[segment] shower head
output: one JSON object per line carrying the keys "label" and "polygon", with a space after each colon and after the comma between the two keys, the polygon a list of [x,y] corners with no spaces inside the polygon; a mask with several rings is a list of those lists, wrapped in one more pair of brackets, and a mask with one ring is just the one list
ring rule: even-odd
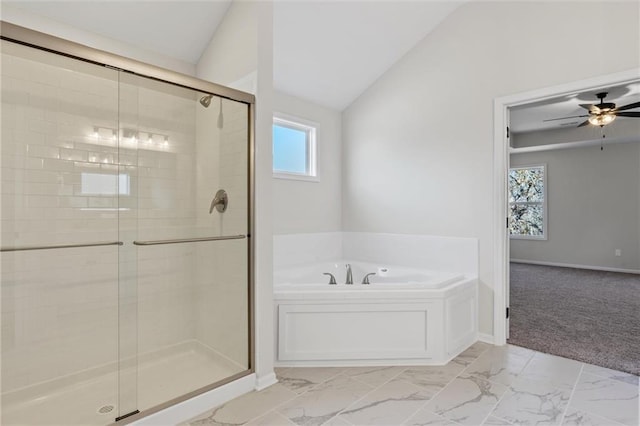
{"label": "shower head", "polygon": [[208,108],[210,106],[213,95],[209,94],[209,95],[204,96],[201,98],[200,99],[200,103],[206,108]]}

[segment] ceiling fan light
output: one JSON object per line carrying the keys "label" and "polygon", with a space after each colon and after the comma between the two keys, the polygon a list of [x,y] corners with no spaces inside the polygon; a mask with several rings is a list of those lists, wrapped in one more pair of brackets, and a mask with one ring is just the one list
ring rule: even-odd
{"label": "ceiling fan light", "polygon": [[606,113],[604,114],[592,115],[592,116],[588,118],[589,123],[595,126],[603,126],[607,125],[611,123],[615,120],[616,116],[616,115],[610,113]]}

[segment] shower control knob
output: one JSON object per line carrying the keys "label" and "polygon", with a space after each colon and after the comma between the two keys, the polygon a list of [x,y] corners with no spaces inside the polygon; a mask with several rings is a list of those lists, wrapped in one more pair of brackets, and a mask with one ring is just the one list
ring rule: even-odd
{"label": "shower control knob", "polygon": [[211,203],[209,213],[212,214],[214,207],[218,212],[223,213],[226,211],[228,204],[228,195],[224,189],[221,189],[216,192],[216,194]]}

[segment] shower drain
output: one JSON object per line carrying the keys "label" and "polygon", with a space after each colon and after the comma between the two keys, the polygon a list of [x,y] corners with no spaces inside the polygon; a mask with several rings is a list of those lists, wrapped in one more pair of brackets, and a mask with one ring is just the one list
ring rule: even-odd
{"label": "shower drain", "polygon": [[115,406],[113,405],[106,405],[101,407],[97,410],[98,415],[99,414],[108,414],[112,412],[115,408]]}

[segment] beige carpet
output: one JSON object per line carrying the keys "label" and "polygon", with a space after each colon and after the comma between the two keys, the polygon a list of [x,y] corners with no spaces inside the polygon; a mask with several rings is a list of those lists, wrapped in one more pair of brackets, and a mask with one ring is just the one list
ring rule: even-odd
{"label": "beige carpet", "polygon": [[510,334],[509,343],[544,352],[634,374],[640,376],[640,275],[545,266],[511,263],[510,294]]}

